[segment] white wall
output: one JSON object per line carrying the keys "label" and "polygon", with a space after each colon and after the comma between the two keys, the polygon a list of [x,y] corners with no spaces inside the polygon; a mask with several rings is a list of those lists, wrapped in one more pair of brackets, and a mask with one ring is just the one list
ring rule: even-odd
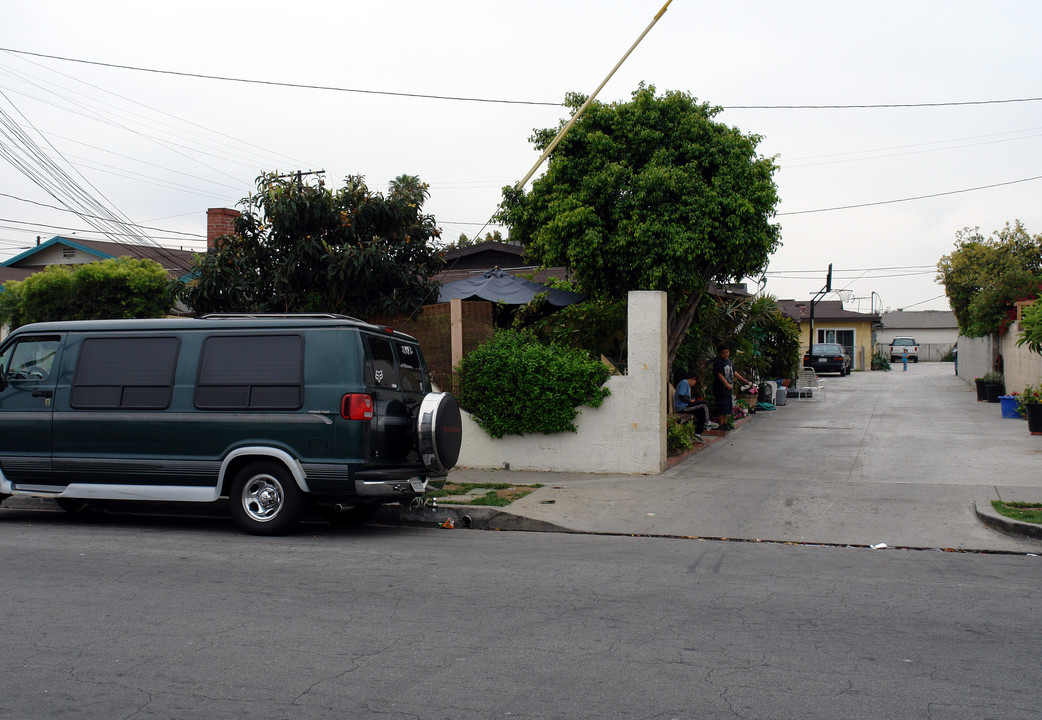
{"label": "white wall", "polygon": [[1020,392],[1028,385],[1036,385],[1042,382],[1042,356],[1032,352],[1025,346],[1017,346],[1016,341],[1020,336],[1020,323],[1013,323],[1006,334],[999,337],[971,338],[959,336],[959,358],[958,362],[959,376],[971,384],[974,379],[992,371],[995,354],[1000,352],[1003,357],[1004,384],[1007,392]]}
{"label": "white wall", "polygon": [[666,319],[666,297],[664,293],[640,291],[628,293],[628,373],[624,376],[612,376],[607,383],[610,394],[599,408],[583,407],[576,420],[577,432],[520,436],[512,435],[497,440],[489,437],[466,412],[463,418],[463,442],[458,467],[524,470],[643,474],[658,474],[666,469],[666,388],[667,384]]}

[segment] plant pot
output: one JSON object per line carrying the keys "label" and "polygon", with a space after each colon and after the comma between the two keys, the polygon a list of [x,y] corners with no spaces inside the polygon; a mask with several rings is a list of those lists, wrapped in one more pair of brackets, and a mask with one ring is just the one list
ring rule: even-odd
{"label": "plant pot", "polygon": [[977,379],[975,381],[976,386],[977,402],[983,402],[987,400],[986,388],[986,384],[983,380]]}
{"label": "plant pot", "polygon": [[1020,419],[1020,416],[1017,410],[1018,401],[1015,396],[1003,395],[999,397],[1001,407],[1001,414],[1003,418],[1014,419]]}
{"label": "plant pot", "polygon": [[1028,423],[1028,428],[1032,435],[1042,435],[1042,404],[1033,403],[1024,405]]}
{"label": "plant pot", "polygon": [[999,397],[1004,394],[1004,385],[1001,383],[986,383],[986,390],[987,402],[992,403],[999,403]]}

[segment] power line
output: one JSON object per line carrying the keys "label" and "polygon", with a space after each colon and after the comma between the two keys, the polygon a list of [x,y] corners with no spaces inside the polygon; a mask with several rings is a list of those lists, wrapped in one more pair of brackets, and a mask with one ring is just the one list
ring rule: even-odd
{"label": "power line", "polygon": [[959,194],[1040,180],[1042,175],[1028,178],[945,192],[881,201],[807,210],[776,213],[777,216],[787,216],[818,213],[842,210],[877,206],[900,203]]}
{"label": "power line", "polygon": [[[497,104],[562,107],[562,102],[554,102],[442,95],[353,88],[241,78],[200,73],[158,69],[81,59],[0,47],[0,51],[20,55],[117,69],[193,78],[301,89],[320,90],[421,99],[427,99]],[[980,100],[901,103],[841,104],[722,105],[722,109],[729,110],[749,109],[796,110],[890,109],[956,107],[1024,103],[1042,101],[1042,96],[1033,97]]]}
{"label": "power line", "polygon": [[[0,192],[0,196],[27,203],[51,209],[78,214],[73,211],[66,208],[30,200],[6,193]],[[189,233],[142,225],[134,223],[133,227],[146,230],[150,230],[188,236],[189,237],[206,237],[202,234],[198,233]],[[44,228],[49,226],[37,224]]]}

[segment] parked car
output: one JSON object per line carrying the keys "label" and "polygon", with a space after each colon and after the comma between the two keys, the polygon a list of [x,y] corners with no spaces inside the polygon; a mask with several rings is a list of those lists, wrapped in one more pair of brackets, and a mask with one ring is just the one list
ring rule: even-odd
{"label": "parked car", "polygon": [[917,363],[919,358],[919,347],[914,337],[895,337],[891,342],[889,349],[890,359],[891,363],[901,361],[903,353],[907,350],[907,356],[910,361]]}
{"label": "parked car", "polygon": [[851,371],[852,363],[851,358],[843,346],[837,343],[821,343],[812,345],[809,354],[805,354],[803,360],[803,367],[812,367],[818,375],[823,372],[835,372],[842,376],[848,375]]}
{"label": "parked car", "polygon": [[12,494],[55,499],[67,511],[82,510],[89,501],[124,500],[214,502],[226,496],[233,519],[248,533],[272,535],[291,531],[308,503],[330,517],[359,517],[382,503],[407,502],[440,485],[458,458],[462,437],[460,409],[450,394],[432,392],[427,368],[416,340],[407,335],[340,315],[265,316],[221,315],[190,319],[78,321],[31,324],[17,329],[0,346],[0,502]]}

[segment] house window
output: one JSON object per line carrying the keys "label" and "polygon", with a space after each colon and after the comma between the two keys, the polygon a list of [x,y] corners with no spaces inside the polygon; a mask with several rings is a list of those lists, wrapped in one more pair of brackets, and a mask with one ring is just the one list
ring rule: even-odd
{"label": "house window", "polygon": [[855,331],[852,329],[817,329],[817,342],[822,343],[837,343],[843,345],[847,352],[853,357],[853,351],[855,343]]}
{"label": "house window", "polygon": [[116,409],[163,409],[169,406],[179,345],[177,337],[134,337],[130,338],[87,338],[82,342],[70,397],[70,404],[75,408]]}
{"label": "house window", "polygon": [[282,335],[244,336],[213,336],[206,339],[203,347],[195,393],[195,405],[202,409],[256,409],[287,410],[300,409],[302,402],[303,368],[303,338],[298,335]]}

